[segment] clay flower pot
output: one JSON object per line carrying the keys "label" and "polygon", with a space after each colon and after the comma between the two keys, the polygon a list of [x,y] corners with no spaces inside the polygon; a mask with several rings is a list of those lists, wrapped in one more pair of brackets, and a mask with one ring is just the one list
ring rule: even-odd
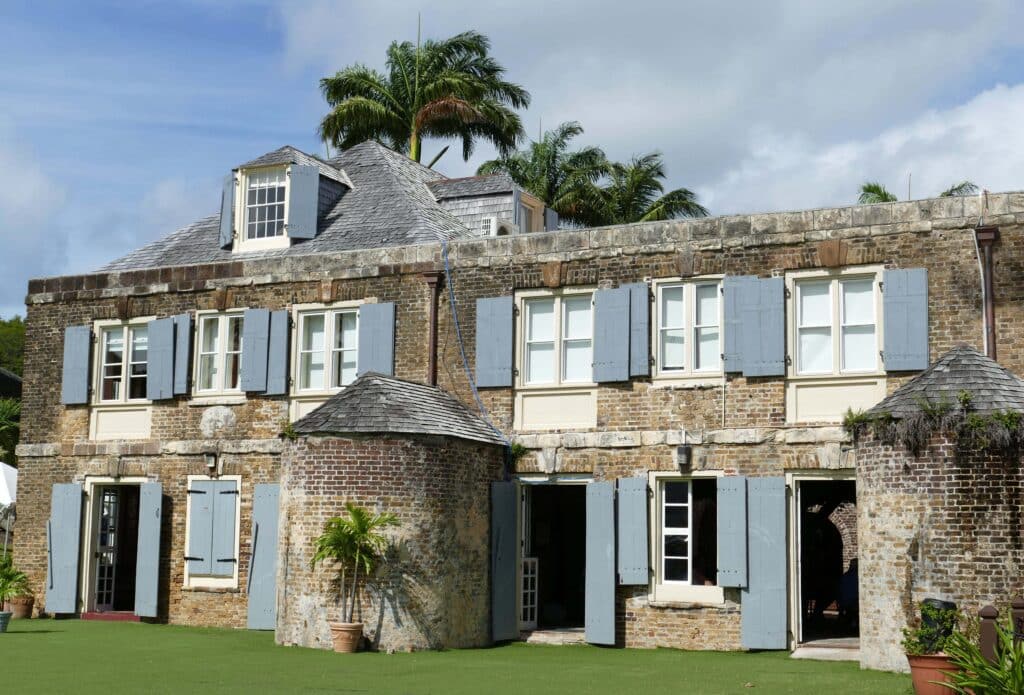
{"label": "clay flower pot", "polygon": [[942,652],[938,654],[914,655],[907,655],[911,671],[912,682],[914,691],[917,695],[946,695],[952,691],[940,684],[949,680],[949,675],[955,672],[959,669],[951,663],[951,658]]}
{"label": "clay flower pot", "polygon": [[15,597],[8,600],[5,608],[10,611],[14,619],[26,619],[31,618],[34,605],[34,596],[21,596]]}
{"label": "clay flower pot", "polygon": [[353,653],[358,651],[362,639],[363,631],[363,623],[330,622],[329,625],[333,643],[334,651],[338,653]]}
{"label": "clay flower pot", "polygon": [[4,633],[7,632],[7,628],[11,618],[12,613],[8,612],[0,612],[0,633]]}

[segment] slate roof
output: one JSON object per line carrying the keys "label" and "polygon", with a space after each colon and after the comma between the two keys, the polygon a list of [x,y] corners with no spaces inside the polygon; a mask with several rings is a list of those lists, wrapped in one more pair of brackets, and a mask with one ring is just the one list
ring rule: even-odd
{"label": "slate roof", "polygon": [[[341,172],[348,178],[350,183],[332,207],[320,218],[317,238],[296,241],[288,248],[241,253],[219,247],[219,213],[201,219],[104,266],[98,272],[120,271],[270,257],[306,255],[382,247],[425,244],[475,236],[462,222],[438,203],[427,184],[444,179],[442,175],[374,142],[364,142],[329,160],[320,160],[290,147],[282,148],[254,160],[246,165],[283,163],[290,158],[306,157],[306,161]],[[211,195],[211,207],[217,204],[219,194]]]}
{"label": "slate roof", "polygon": [[314,155],[307,154],[290,145],[289,144],[236,167],[236,169],[293,164],[318,166],[321,175],[344,184],[350,188],[354,187],[347,174],[330,163]]}
{"label": "slate roof", "polygon": [[1024,381],[982,353],[966,345],[959,345],[942,356],[937,362],[870,409],[867,413],[875,415],[886,413],[898,418],[919,412],[922,398],[937,404],[944,399],[951,404],[956,404],[958,395],[962,390],[971,393],[971,410],[982,414],[1010,410],[1024,412]]}
{"label": "slate roof", "polygon": [[439,388],[370,372],[361,376],[322,405],[294,423],[293,428],[298,434],[412,434],[439,435],[493,444],[504,445],[504,441],[486,421],[454,397]]}
{"label": "slate roof", "polygon": [[496,175],[477,176],[454,179],[444,179],[430,182],[428,186],[438,200],[486,195],[494,195],[504,193],[509,193],[516,187],[511,178],[504,174],[494,174]]}

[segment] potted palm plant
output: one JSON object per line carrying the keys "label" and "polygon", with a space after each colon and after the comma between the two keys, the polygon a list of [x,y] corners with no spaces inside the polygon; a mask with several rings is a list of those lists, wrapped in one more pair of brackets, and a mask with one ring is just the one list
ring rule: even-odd
{"label": "potted palm plant", "polygon": [[5,610],[0,611],[0,633],[6,632],[12,613],[6,610],[6,603],[11,599],[30,593],[27,576],[15,568],[9,556],[0,556],[0,604]]}
{"label": "potted palm plant", "polygon": [[373,575],[383,559],[387,545],[387,538],[380,531],[385,528],[397,525],[397,517],[390,513],[375,514],[348,501],[346,505],[347,517],[334,517],[325,522],[324,531],[315,541],[315,552],[311,561],[311,568],[321,563],[331,562],[337,574],[336,579],[342,606],[342,621],[329,623],[335,652],[350,653],[358,650],[363,634],[363,622],[355,620],[362,617],[360,598],[363,588]]}

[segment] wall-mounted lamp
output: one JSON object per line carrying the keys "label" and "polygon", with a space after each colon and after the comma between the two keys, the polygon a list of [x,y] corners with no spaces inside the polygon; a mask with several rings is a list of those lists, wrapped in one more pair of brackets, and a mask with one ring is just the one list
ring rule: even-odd
{"label": "wall-mounted lamp", "polygon": [[689,471],[692,467],[692,460],[693,452],[692,445],[688,444],[685,444],[677,447],[677,462],[678,466],[681,471]]}
{"label": "wall-mounted lamp", "polygon": [[219,473],[219,454],[215,451],[207,451],[203,453],[205,465],[210,475],[213,476]]}

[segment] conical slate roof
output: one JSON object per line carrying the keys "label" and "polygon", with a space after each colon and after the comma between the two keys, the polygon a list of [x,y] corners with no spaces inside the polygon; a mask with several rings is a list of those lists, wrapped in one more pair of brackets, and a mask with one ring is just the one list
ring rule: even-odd
{"label": "conical slate roof", "polygon": [[870,409],[868,413],[872,415],[887,413],[895,417],[904,417],[921,411],[921,401],[957,403],[959,395],[963,390],[971,394],[971,410],[982,414],[1010,410],[1024,412],[1024,381],[982,353],[966,345],[959,345],[942,356],[937,362]]}
{"label": "conical slate roof", "polygon": [[358,378],[318,408],[294,423],[293,428],[299,434],[421,434],[446,436],[501,445],[506,443],[486,421],[451,395],[439,388],[369,372]]}

